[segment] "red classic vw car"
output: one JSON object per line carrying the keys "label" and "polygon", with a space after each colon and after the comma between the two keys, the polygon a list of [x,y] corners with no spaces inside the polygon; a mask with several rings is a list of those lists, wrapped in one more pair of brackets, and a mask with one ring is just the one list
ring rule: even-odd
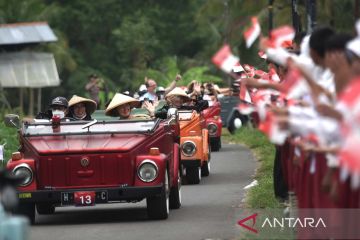
{"label": "red classic vw car", "polygon": [[219,101],[209,101],[209,106],[207,109],[203,110],[203,115],[205,119],[205,124],[208,130],[210,140],[211,150],[212,151],[219,151],[221,147],[222,122],[220,115],[221,111],[221,105]]}
{"label": "red classic vw car", "polygon": [[[39,214],[49,214],[54,213],[55,207],[68,206],[91,206],[113,202],[135,202],[146,199],[148,216],[152,219],[167,219],[169,212],[169,208],[179,208],[181,204],[181,178],[179,164],[179,126],[175,113],[168,120],[118,120],[85,122],[81,121],[61,122],[55,119],[47,122],[23,123],[19,132],[21,151],[13,153],[11,159],[6,166],[8,170],[13,171],[15,175],[21,175],[24,179],[18,188],[18,195],[20,202],[19,212],[29,217],[30,221],[35,222],[35,208]],[[6,118],[7,125],[14,124],[19,118],[13,115]]]}

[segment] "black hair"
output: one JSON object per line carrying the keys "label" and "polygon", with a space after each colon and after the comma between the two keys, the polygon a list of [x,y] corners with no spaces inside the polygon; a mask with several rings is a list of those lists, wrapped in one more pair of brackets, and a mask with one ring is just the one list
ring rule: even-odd
{"label": "black hair", "polygon": [[294,41],[296,44],[300,45],[303,39],[306,35],[306,32],[302,31],[303,32],[298,32],[295,34]]}
{"label": "black hair", "polygon": [[325,43],[327,39],[335,34],[334,30],[332,28],[328,27],[319,27],[321,28],[316,28],[312,34],[311,34],[309,42],[309,45],[311,49],[318,53],[319,56],[323,58],[325,55]]}
{"label": "black hair", "polygon": [[327,39],[325,43],[325,50],[326,52],[333,51],[341,51],[345,50],[346,46],[346,45],[352,38],[353,37],[349,34],[345,33],[337,33]]}

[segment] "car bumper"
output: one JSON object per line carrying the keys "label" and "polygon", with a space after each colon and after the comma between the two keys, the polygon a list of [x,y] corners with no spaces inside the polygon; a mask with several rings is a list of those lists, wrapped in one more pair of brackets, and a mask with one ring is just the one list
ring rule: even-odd
{"label": "car bumper", "polygon": [[[148,197],[160,196],[164,185],[157,185],[159,186],[137,187],[130,187],[108,188],[94,188],[72,189],[50,190],[43,190],[24,192],[19,192],[18,195],[20,202],[35,203],[46,203],[66,205],[72,205],[74,201],[67,201],[65,204],[61,196],[65,193],[72,195],[76,192],[91,191],[96,193],[96,199],[95,203],[103,203],[120,201],[135,200],[141,200]],[[104,193],[106,191],[106,199],[101,199],[100,194]]]}

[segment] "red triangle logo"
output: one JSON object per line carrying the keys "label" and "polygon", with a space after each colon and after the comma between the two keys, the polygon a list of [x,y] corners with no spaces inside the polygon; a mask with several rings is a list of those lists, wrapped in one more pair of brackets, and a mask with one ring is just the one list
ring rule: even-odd
{"label": "red triangle logo", "polygon": [[[237,222],[240,226],[245,228],[246,229],[255,233],[259,233],[258,232],[256,229],[252,228],[256,223],[256,218],[258,214],[256,213],[254,214],[249,216],[241,220],[240,220]],[[252,225],[251,227],[247,225],[243,224],[247,221],[249,220],[252,219]]]}

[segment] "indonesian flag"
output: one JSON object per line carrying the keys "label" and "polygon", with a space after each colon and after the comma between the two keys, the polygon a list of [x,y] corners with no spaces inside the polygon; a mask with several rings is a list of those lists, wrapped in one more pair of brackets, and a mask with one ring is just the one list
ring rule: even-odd
{"label": "indonesian flag", "polygon": [[280,82],[280,78],[277,73],[275,69],[274,68],[270,68],[268,75],[269,75],[269,80],[273,82],[278,82],[276,83]]}
{"label": "indonesian flag", "polygon": [[346,172],[350,173],[351,177],[351,185],[353,189],[355,189],[359,188],[360,184],[360,162],[359,155],[360,137],[358,133],[351,133],[351,134],[347,136],[338,155],[340,160],[340,165]]}
{"label": "indonesian flag", "polygon": [[261,30],[257,17],[252,17],[251,19],[251,23],[252,23],[251,27],[244,32],[244,34],[243,34],[245,39],[247,48],[249,48],[254,42],[257,39],[261,32]]}
{"label": "indonesian flag", "polygon": [[274,48],[281,47],[284,42],[287,42],[292,41],[295,35],[295,32],[293,28],[289,26],[282,26],[271,31],[270,35],[270,39],[269,39],[271,44]]}
{"label": "indonesian flag", "polygon": [[258,53],[259,57],[266,60],[267,58],[267,54],[263,51],[259,51]]}
{"label": "indonesian flag", "polygon": [[244,84],[244,83],[240,81],[240,93],[239,95],[240,99],[248,103],[252,103],[251,95],[250,94],[246,86],[246,84]]}
{"label": "indonesian flag", "polygon": [[231,73],[232,72],[234,67],[237,66],[241,66],[239,60],[240,62],[240,59],[234,55],[233,55],[229,45],[227,44],[225,44],[212,58],[212,62],[222,70],[227,73]]}
{"label": "indonesian flag", "polygon": [[258,129],[264,133],[269,139],[272,143],[280,145],[284,144],[285,141],[288,135],[286,131],[281,130],[276,122],[276,120],[272,112],[268,111],[267,110],[265,120],[260,122]]}
{"label": "indonesian flag", "polygon": [[284,80],[281,85],[282,91],[286,96],[288,98],[298,98],[309,92],[309,88],[308,85],[300,72],[297,68],[289,68]]}

